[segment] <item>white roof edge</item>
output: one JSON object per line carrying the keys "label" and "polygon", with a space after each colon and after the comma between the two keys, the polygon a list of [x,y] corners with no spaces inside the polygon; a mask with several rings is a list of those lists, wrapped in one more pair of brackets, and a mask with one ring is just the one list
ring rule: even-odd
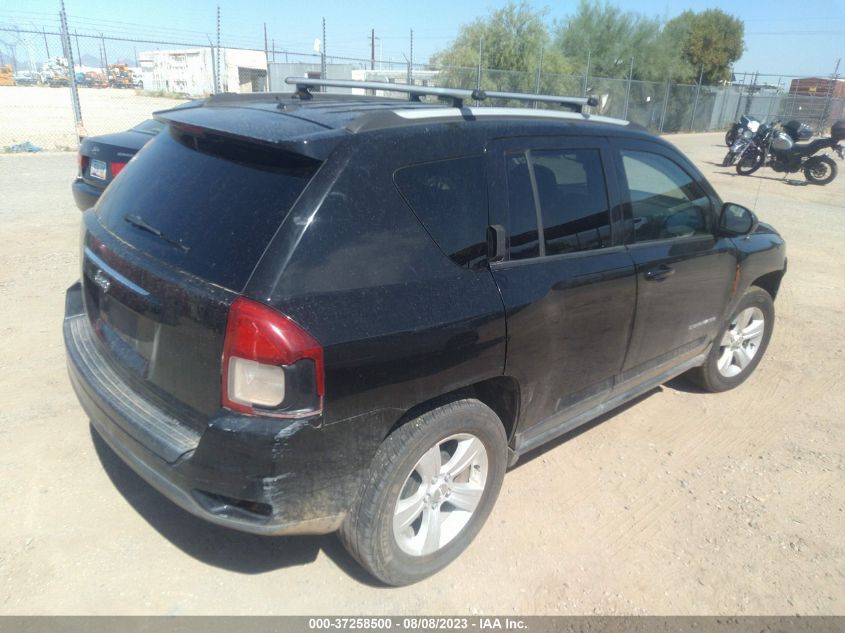
{"label": "white roof edge", "polygon": [[584,114],[573,112],[564,112],[523,108],[489,107],[468,107],[463,109],[453,108],[400,109],[392,111],[403,119],[414,120],[422,120],[444,118],[461,117],[468,111],[473,117],[504,116],[509,117],[546,118],[568,120],[592,121],[623,126],[627,126],[630,121],[597,115]]}

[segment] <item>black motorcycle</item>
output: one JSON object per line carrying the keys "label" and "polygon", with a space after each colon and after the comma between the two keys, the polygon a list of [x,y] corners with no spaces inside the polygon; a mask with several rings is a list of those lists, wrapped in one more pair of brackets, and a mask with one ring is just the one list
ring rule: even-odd
{"label": "black motorcycle", "polygon": [[760,122],[755,117],[748,115],[742,115],[739,122],[733,123],[730,129],[726,132],[725,139],[725,144],[729,147],[733,145],[736,141],[746,130],[750,130],[753,134],[756,130],[756,126],[749,124]]}
{"label": "black motorcycle", "polygon": [[744,129],[740,132],[724,157],[722,163],[722,167],[728,167],[743,156],[747,152],[754,147],[755,138],[760,139],[764,138],[768,129],[768,125],[753,121],[748,129]]}
{"label": "black motorcycle", "polygon": [[766,164],[777,172],[792,173],[803,171],[808,182],[820,185],[828,184],[836,177],[838,169],[833,159],[826,155],[814,156],[819,152],[826,149],[833,149],[841,159],[845,158],[845,151],[840,143],[845,137],[845,121],[838,121],[831,127],[831,136],[814,140],[808,143],[798,144],[797,140],[805,140],[811,136],[812,132],[807,126],[797,121],[791,121],[778,128],[779,122],[768,126],[761,126],[751,145],[737,161],[736,172],[741,175],[750,175]]}

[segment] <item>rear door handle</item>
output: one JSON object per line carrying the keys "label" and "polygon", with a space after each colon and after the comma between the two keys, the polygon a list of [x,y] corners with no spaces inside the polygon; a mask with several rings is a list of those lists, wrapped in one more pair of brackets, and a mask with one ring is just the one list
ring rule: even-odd
{"label": "rear door handle", "polygon": [[645,276],[646,280],[657,281],[662,281],[669,276],[675,273],[674,268],[664,264],[645,272]]}

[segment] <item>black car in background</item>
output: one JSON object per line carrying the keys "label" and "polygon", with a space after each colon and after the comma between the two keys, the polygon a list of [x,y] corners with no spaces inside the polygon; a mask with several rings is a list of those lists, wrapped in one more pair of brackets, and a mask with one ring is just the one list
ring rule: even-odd
{"label": "black car in background", "polygon": [[[464,99],[485,99],[490,93],[367,83],[361,88],[409,91],[411,100],[308,92],[308,85],[347,85],[307,79],[294,95],[225,95],[156,115],[167,126],[82,217],[81,279],[67,290],[64,335],[71,383],[95,430],[131,468],[177,505],[213,523],[257,534],[339,533],[344,545],[367,570],[386,583],[401,585],[432,575],[467,548],[493,508],[507,468],[524,454],[684,372],[709,392],[732,389],[749,377],[765,352],[774,325],[774,301],[786,268],[784,239],[749,210],[722,200],[696,167],[671,144],[625,121],[565,111],[464,106]],[[419,101],[425,89],[452,98],[451,106]],[[525,530],[542,517],[522,517]]]}
{"label": "black car in background", "polygon": [[151,118],[126,131],[84,138],[81,143],[78,158],[78,175],[72,186],[73,195],[77,207],[83,211],[93,206],[107,186],[125,166],[132,156],[164,128],[164,124]]}

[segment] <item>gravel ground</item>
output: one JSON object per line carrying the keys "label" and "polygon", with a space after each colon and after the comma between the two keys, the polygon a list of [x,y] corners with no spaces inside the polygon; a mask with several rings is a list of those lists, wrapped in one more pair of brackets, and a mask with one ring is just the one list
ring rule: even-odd
{"label": "gravel ground", "polygon": [[[70,90],[66,88],[7,86],[0,88],[0,153],[6,146],[29,141],[48,151],[57,150],[76,149],[77,143]],[[79,92],[83,121],[88,135],[97,135],[125,130],[151,117],[153,111],[174,107],[186,100],[145,96],[133,90],[110,88],[106,89],[80,88]]]}
{"label": "gravel ground", "polygon": [[843,375],[845,316],[845,175],[827,187],[803,186],[767,170],[746,179],[716,165],[726,150],[715,134],[669,138],[695,159],[725,199],[750,206],[782,232],[788,243],[790,268],[776,305],[777,323],[768,354],[754,375],[739,389],[719,395],[700,394],[678,379],[523,460],[506,478],[498,504],[480,536],[463,556],[439,575],[406,589],[375,587],[349,559],[333,537],[261,538],[212,526],[181,511],[154,492],[95,439],[65,375],[61,330],[64,289],[78,277],[78,214],[69,190],[75,167],[74,154],[0,156],[0,225],[5,238],[0,257],[0,401],[0,503],[7,515],[0,536],[0,614],[436,614],[845,614],[845,429]]}

